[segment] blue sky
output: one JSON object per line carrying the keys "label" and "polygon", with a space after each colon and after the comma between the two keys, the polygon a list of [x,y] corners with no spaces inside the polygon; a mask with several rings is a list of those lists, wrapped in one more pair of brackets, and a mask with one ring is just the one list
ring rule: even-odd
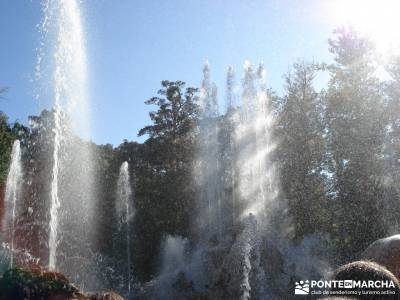
{"label": "blue sky", "polygon": [[[93,140],[98,143],[111,143],[117,146],[123,139],[138,140],[137,131],[150,122],[148,112],[153,108],[145,105],[144,101],[155,95],[159,88],[161,80],[182,80],[193,86],[200,85],[204,59],[209,59],[213,78],[219,86],[221,102],[224,97],[226,69],[228,65],[234,65],[239,82],[244,61],[248,59],[254,63],[263,62],[267,70],[269,86],[278,92],[282,91],[283,75],[297,58],[320,61],[330,61],[327,41],[336,25],[331,19],[325,5],[329,0],[256,0],[249,1],[195,0],[190,1],[178,0],[139,1],[135,0],[84,0],[81,5],[84,18],[90,77],[90,96],[93,124]],[[39,101],[34,98],[35,89],[34,72],[39,37],[36,26],[41,18],[40,0],[1,0],[0,5],[0,86],[9,86],[9,90],[0,102],[0,109],[8,114],[11,121],[17,120],[26,123],[28,115],[37,114],[45,107],[46,101]]]}

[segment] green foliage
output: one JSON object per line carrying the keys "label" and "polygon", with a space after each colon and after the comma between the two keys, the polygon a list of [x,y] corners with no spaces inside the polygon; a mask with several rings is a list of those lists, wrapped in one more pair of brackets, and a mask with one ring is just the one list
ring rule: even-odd
{"label": "green foliage", "polygon": [[8,123],[8,119],[6,115],[2,112],[0,112],[0,186],[5,183],[8,171],[10,160],[11,151],[14,140],[25,133],[26,128],[17,122],[12,125]]}
{"label": "green foliage", "polygon": [[366,38],[358,36],[354,31],[342,28],[338,30],[336,39],[330,41],[331,51],[335,58],[335,63],[329,67],[330,73],[330,80],[326,96],[326,109],[327,153],[330,159],[330,166],[334,181],[333,185],[334,199],[338,206],[335,211],[334,226],[337,230],[334,234],[337,241],[337,247],[342,256],[348,259],[352,257],[377,238],[383,236],[385,231],[382,212],[384,188],[381,179],[383,175],[383,153],[387,122],[386,109],[382,89],[382,85],[376,76],[376,55],[372,43]]}
{"label": "green foliage", "polygon": [[16,299],[29,299],[33,300],[46,299],[52,295],[61,295],[67,298],[72,297],[77,290],[75,287],[68,283],[68,281],[60,274],[48,272],[43,273],[38,271],[33,271],[17,268],[13,268],[5,272],[0,280],[0,299],[5,300]]}
{"label": "green foliage", "polygon": [[135,172],[136,182],[136,209],[135,228],[136,232],[135,247],[135,262],[139,276],[147,277],[156,270],[154,258],[159,256],[160,241],[165,234],[177,234],[185,236],[189,236],[190,220],[190,214],[194,212],[194,201],[195,201],[191,176],[194,153],[195,138],[194,134],[198,116],[197,95],[197,88],[185,88],[185,83],[180,81],[174,82],[162,81],[162,88],[158,93],[160,97],[154,97],[145,102],[150,105],[156,105],[159,110],[149,113],[153,124],[145,127],[139,131],[139,135],[148,134],[149,138],[143,145],[142,156],[143,162]]}
{"label": "green foliage", "polygon": [[288,202],[289,213],[293,220],[294,229],[293,238],[299,241],[306,235],[326,231],[329,221],[328,206],[328,200],[324,183],[326,179],[324,175],[325,152],[324,127],[322,117],[323,112],[321,96],[314,90],[313,81],[316,75],[317,66],[312,63],[299,62],[293,65],[293,70],[286,75],[286,91],[282,101],[282,109],[279,115],[278,124],[278,134],[280,138],[279,151],[279,159],[282,193]]}
{"label": "green foliage", "polygon": [[139,132],[139,136],[146,134],[148,134],[151,139],[161,139],[165,140],[170,139],[177,139],[187,134],[192,128],[197,115],[197,106],[195,103],[197,99],[195,95],[198,89],[192,88],[188,88],[184,91],[183,91],[185,83],[181,81],[172,82],[168,81],[162,81],[161,83],[163,88],[159,90],[158,94],[162,97],[154,97],[145,102],[146,104],[158,106],[158,111],[149,113],[150,117],[154,124],[143,128]]}
{"label": "green foliage", "polygon": [[[7,176],[10,160],[11,151],[13,142],[17,137],[22,135],[26,132],[27,128],[17,122],[12,125],[8,123],[8,118],[4,112],[0,111],[0,191],[5,182]],[[8,91],[8,87],[2,87],[0,90],[0,99],[2,99],[4,93]]]}

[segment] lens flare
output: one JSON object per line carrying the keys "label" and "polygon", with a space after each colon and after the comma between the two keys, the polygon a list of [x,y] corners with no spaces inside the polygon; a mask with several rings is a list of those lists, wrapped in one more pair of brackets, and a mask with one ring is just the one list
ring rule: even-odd
{"label": "lens flare", "polygon": [[345,25],[350,26],[363,34],[365,34],[372,38],[375,42],[378,50],[383,53],[387,53],[389,51],[394,51],[398,52],[400,49],[400,32],[398,29],[400,26],[400,19],[398,16],[400,9],[400,1],[396,0],[337,0],[331,2],[330,12],[334,19],[335,25]]}

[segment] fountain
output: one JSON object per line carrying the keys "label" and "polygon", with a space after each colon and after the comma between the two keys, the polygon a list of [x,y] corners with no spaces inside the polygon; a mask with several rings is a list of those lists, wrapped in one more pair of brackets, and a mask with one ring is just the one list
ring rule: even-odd
{"label": "fountain", "polygon": [[127,268],[128,290],[128,294],[131,295],[131,284],[132,280],[131,269],[131,250],[130,229],[130,225],[132,221],[134,215],[134,211],[131,204],[132,198],[132,193],[130,181],[129,171],[129,167],[128,162],[124,161],[120,168],[117,186],[117,199],[116,206],[117,212],[119,216],[120,222],[121,227],[125,227],[126,233],[126,248]]}
{"label": "fountain", "polygon": [[3,231],[9,239],[10,257],[10,267],[13,267],[14,263],[14,257],[15,247],[14,243],[15,235],[15,227],[17,215],[17,207],[20,197],[22,178],[21,152],[19,140],[15,140],[12,147],[11,162],[8,175],[6,184],[5,201],[6,208],[5,212],[5,216],[3,220]]}
{"label": "fountain", "polygon": [[235,260],[243,261],[240,289],[241,299],[262,298],[268,295],[267,288],[265,287],[266,277],[265,271],[261,264],[261,249],[263,244],[262,239],[268,234],[267,230],[274,207],[277,193],[274,167],[270,156],[275,147],[272,139],[273,117],[271,111],[265,83],[265,70],[261,64],[255,73],[250,63],[245,61],[244,70],[244,76],[242,82],[242,104],[239,109],[237,121],[233,121],[233,143],[235,150],[234,166],[237,178],[237,190],[233,193],[239,200],[239,211],[238,216],[243,224],[243,230],[237,237],[233,248],[240,253]]}
{"label": "fountain", "polygon": [[51,216],[49,225],[50,229],[49,242],[49,269],[56,269],[56,253],[58,242],[58,227],[59,223],[58,218],[58,211],[60,207],[60,201],[58,195],[59,161],[60,139],[60,112],[58,106],[56,102],[55,115],[54,113],[55,119],[54,142],[53,161],[53,176],[51,184],[51,197],[50,216]]}
{"label": "fountain", "polygon": [[203,70],[203,78],[200,91],[200,109],[201,113],[200,130],[198,142],[198,160],[195,178],[199,179],[198,183],[199,189],[199,217],[200,239],[206,239],[215,234],[214,229],[219,237],[222,233],[221,214],[221,202],[222,186],[219,162],[221,154],[218,145],[219,125],[216,118],[219,116],[217,97],[217,86],[211,81],[210,74],[210,66],[206,60]]}
{"label": "fountain", "polygon": [[[275,173],[271,156],[275,147],[271,134],[273,122],[265,81],[265,70],[261,64],[255,72],[249,62],[245,62],[242,86],[241,103],[236,103],[235,73],[232,66],[228,68],[226,85],[226,113],[221,115],[218,107],[217,88],[210,75],[210,67],[207,61],[204,66],[199,100],[200,108],[200,122],[194,174],[198,184],[198,209],[194,227],[197,238],[195,248],[184,238],[177,236],[167,238],[162,257],[163,265],[161,272],[164,282],[173,282],[169,273],[179,274],[177,268],[183,269],[188,279],[202,278],[192,286],[197,289],[201,280],[203,286],[215,284],[225,277],[231,277],[229,295],[247,299],[267,294],[261,283],[265,280],[265,273],[261,263],[261,251],[277,196]],[[95,192],[93,188],[93,171],[91,145],[83,140],[90,138],[87,85],[88,77],[84,33],[79,0],[44,0],[43,5],[44,18],[40,28],[44,41],[39,49],[37,71],[39,78],[52,74],[48,80],[54,101],[52,117],[51,175],[48,204],[49,219],[48,234],[48,268],[66,273],[75,283],[85,284],[88,263],[94,255],[93,226],[97,223],[93,218]],[[117,185],[116,210],[120,220],[120,228],[126,241],[127,287],[130,296],[132,287],[131,224],[134,213],[128,162],[124,161],[120,167]],[[185,252],[185,259],[180,261],[175,258]],[[209,272],[209,279],[204,279],[205,275],[200,272]],[[217,261],[217,265],[210,263]]]}
{"label": "fountain", "polygon": [[[268,275],[265,266],[265,255],[261,251],[267,247],[266,241],[274,230],[270,223],[276,207],[277,192],[274,165],[271,157],[276,145],[272,140],[273,116],[265,82],[265,70],[261,64],[255,72],[249,62],[245,62],[243,82],[240,106],[235,105],[236,91],[233,68],[229,67],[227,72],[226,103],[226,115],[219,115],[217,103],[216,85],[210,80],[210,68],[207,62],[203,69],[203,79],[200,91],[200,117],[197,158],[194,174],[198,184],[198,219],[195,223],[195,231],[200,235],[197,244],[190,250],[184,243],[173,242],[192,254],[185,255],[185,261],[171,270],[164,267],[174,261],[173,253],[164,247],[162,258],[163,265],[157,288],[165,291],[167,283],[175,287],[175,293],[183,297],[190,297],[194,292],[204,293],[211,298],[254,299],[265,299],[272,295],[266,284]],[[178,296],[169,290],[169,299]],[[174,241],[184,240],[175,236]]]}
{"label": "fountain", "polygon": [[[93,223],[92,217],[94,195],[92,174],[93,170],[91,155],[90,144],[84,142],[81,138],[90,138],[90,120],[88,112],[87,70],[84,34],[79,3],[75,0],[47,0],[42,3],[44,16],[40,29],[43,39],[41,46],[38,52],[37,77],[49,79],[45,82],[52,85],[47,89],[52,91],[50,97],[54,99],[53,112],[53,145],[52,156],[53,160],[49,210],[50,214],[48,243],[49,251],[48,265],[50,269],[62,271],[70,275],[75,275],[85,259],[91,256],[92,238],[91,227]],[[74,256],[75,260],[71,262],[70,258]],[[77,138],[76,133],[81,137]]]}
{"label": "fountain", "polygon": [[236,176],[237,169],[236,167],[237,153],[235,135],[235,128],[239,121],[239,110],[235,108],[235,74],[233,66],[229,66],[227,71],[226,86],[226,125],[227,131],[224,137],[223,144],[224,154],[225,159],[223,160],[225,163],[224,167],[226,176],[224,184],[224,188],[228,193],[224,196],[230,199],[227,204],[228,204],[228,211],[231,210],[231,219],[230,223],[232,227],[238,217],[237,213],[238,209],[237,197],[236,193],[237,185],[237,174]]}
{"label": "fountain", "polygon": [[[271,220],[277,205],[278,194],[275,171],[272,156],[275,146],[272,134],[274,120],[265,82],[265,71],[262,64],[255,71],[249,62],[245,62],[242,83],[241,103],[236,103],[235,73],[232,66],[227,69],[225,114],[221,114],[218,107],[217,88],[211,79],[209,63],[205,62],[199,100],[200,108],[200,117],[196,158],[193,174],[197,181],[198,211],[193,225],[195,234],[193,240],[170,233],[165,237],[161,255],[160,274],[153,286],[163,293],[168,289],[168,297],[174,298],[176,291],[186,293],[181,297],[204,293],[211,298],[256,299],[269,297],[265,254],[271,234],[275,229]],[[39,263],[47,263],[48,268],[64,273],[74,282],[88,288],[109,284],[121,289],[127,289],[130,298],[135,288],[133,278],[131,227],[134,215],[133,199],[128,161],[123,162],[120,166],[116,193],[115,209],[119,219],[119,230],[123,237],[115,237],[119,244],[113,250],[97,248],[94,241],[95,225],[101,223],[94,219],[95,197],[91,143],[84,141],[90,138],[87,89],[88,81],[84,35],[79,0],[45,0],[43,4],[44,17],[40,29],[48,46],[39,48],[37,71],[39,79],[48,73],[52,74],[49,79],[53,109],[51,113],[51,140],[49,169],[52,177],[47,179],[49,188],[44,188],[27,200],[25,216],[31,221],[46,220],[46,238],[48,242],[48,257]],[[11,267],[14,263],[15,242],[14,238],[22,178],[20,144],[17,140],[13,146],[11,167],[7,181],[6,198],[7,210],[3,228],[10,236]],[[127,262],[122,268],[118,265],[121,261],[112,256],[122,248],[123,260]],[[46,250],[46,246],[38,242],[38,246]],[[32,209],[29,201],[36,202]],[[41,196],[48,193],[48,198]],[[37,174],[32,171],[30,176]]]}
{"label": "fountain", "polygon": [[247,216],[250,212],[261,219],[268,219],[265,214],[272,204],[277,195],[275,177],[273,165],[270,159],[270,155],[275,147],[271,137],[273,118],[271,113],[269,100],[265,86],[265,70],[261,64],[255,73],[250,63],[246,62],[244,68],[244,75],[242,85],[242,105],[240,115],[240,121],[236,129],[235,135],[238,148],[238,172],[240,173],[239,190],[239,194],[244,204],[243,216]]}

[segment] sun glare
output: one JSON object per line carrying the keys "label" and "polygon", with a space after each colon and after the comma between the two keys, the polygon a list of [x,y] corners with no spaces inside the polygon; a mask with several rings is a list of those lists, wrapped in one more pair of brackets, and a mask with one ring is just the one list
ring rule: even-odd
{"label": "sun glare", "polygon": [[399,51],[400,47],[400,19],[399,15],[400,9],[400,0],[337,0],[331,2],[333,5],[331,12],[337,25],[347,25],[351,26],[362,33],[371,37],[376,43],[378,50],[384,53],[391,51]]}

